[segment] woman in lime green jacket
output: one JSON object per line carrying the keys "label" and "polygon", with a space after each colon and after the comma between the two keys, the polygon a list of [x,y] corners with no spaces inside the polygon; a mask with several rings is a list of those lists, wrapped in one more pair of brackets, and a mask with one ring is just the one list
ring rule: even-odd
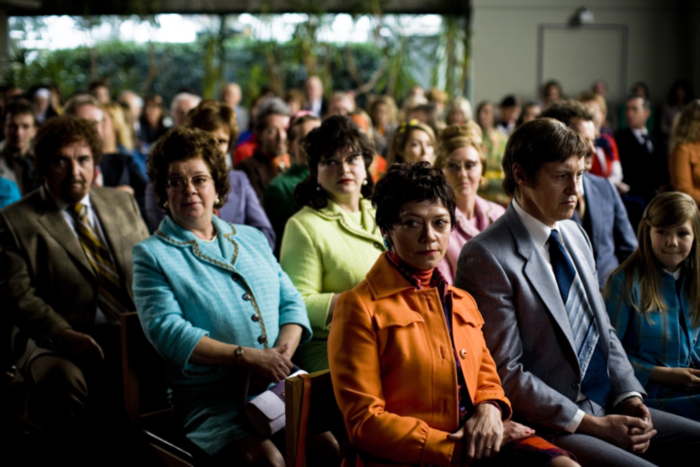
{"label": "woman in lime green jacket", "polygon": [[327,339],[338,295],[353,288],[363,280],[380,254],[385,250],[382,237],[375,223],[375,213],[368,199],[372,193],[373,183],[368,171],[374,152],[367,138],[350,118],[337,116],[328,119],[306,136],[306,150],[309,161],[310,175],[295,191],[296,202],[304,207],[287,221],[281,248],[280,263],[304,299],[314,335],[313,340],[296,351],[295,360],[300,367],[310,372],[328,369]]}

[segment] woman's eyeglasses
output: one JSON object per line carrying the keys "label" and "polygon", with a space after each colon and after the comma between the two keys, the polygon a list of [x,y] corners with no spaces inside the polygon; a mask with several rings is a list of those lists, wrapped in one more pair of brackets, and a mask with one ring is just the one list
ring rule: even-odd
{"label": "woman's eyeglasses", "polygon": [[183,188],[191,181],[193,186],[197,189],[202,188],[213,178],[205,175],[199,175],[189,178],[179,177],[167,178],[167,184],[169,188],[177,190]]}

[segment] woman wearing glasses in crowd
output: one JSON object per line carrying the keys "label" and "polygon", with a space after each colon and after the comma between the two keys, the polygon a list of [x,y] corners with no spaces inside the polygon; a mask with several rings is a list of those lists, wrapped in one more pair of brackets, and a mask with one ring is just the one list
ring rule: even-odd
{"label": "woman wearing glasses in crowd", "polygon": [[[166,374],[172,408],[187,437],[208,454],[224,461],[243,460],[251,465],[284,465],[284,458],[272,441],[257,434],[244,413],[244,389],[250,372],[250,395],[255,395],[285,378],[292,368],[291,357],[298,345],[311,339],[311,330],[302,298],[275,259],[265,236],[253,227],[229,224],[215,216],[212,210],[224,206],[229,190],[228,172],[223,154],[215,138],[202,130],[176,127],[158,141],[149,158],[148,170],[159,204],[167,213],[154,235],[136,246],[133,251],[135,304],[146,336],[166,361]],[[322,438],[333,445],[334,439]]]}
{"label": "woman wearing glasses in crowd", "polygon": [[314,340],[298,349],[295,360],[299,367],[310,372],[328,369],[327,338],[338,294],[351,289],[361,282],[384,248],[381,236],[374,219],[374,211],[368,198],[373,190],[373,182],[368,169],[375,153],[366,136],[349,117],[335,116],[324,120],[321,126],[306,135],[306,153],[308,157],[310,176],[296,187],[295,196],[298,204],[304,207],[287,221],[281,248],[280,263],[303,297],[314,334]]}
{"label": "woman wearing glasses in crowd", "polygon": [[439,264],[438,268],[449,284],[453,283],[457,268],[457,261],[462,248],[466,242],[482,231],[504,213],[505,209],[500,205],[477,196],[486,168],[485,157],[483,151],[481,130],[475,122],[469,120],[466,124],[449,126],[440,133],[436,163],[436,167],[441,169],[454,191],[456,202],[456,220],[454,228],[451,233],[445,256]]}

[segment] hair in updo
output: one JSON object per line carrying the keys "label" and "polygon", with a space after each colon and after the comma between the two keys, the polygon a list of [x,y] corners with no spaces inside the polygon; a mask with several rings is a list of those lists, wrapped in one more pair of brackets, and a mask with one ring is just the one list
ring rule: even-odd
{"label": "hair in updo", "polygon": [[464,124],[456,125],[451,125],[440,132],[438,140],[437,157],[435,163],[435,167],[441,169],[444,167],[445,159],[454,151],[463,147],[472,147],[478,152],[480,161],[482,165],[482,176],[486,170],[486,161],[482,143],[482,132],[480,127],[475,122],[470,120]]}
{"label": "hair in updo", "polygon": [[410,164],[393,164],[384,177],[376,184],[371,204],[376,207],[376,225],[385,233],[391,231],[394,225],[398,223],[401,207],[410,202],[420,202],[428,200],[434,203],[441,202],[449,212],[451,224],[454,228],[455,222],[455,199],[454,192],[444,175],[441,169],[431,166],[429,162],[423,161]]}

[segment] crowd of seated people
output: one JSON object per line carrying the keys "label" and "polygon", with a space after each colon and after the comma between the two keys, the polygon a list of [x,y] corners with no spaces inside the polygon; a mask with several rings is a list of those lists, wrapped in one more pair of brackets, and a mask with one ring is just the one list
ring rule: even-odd
{"label": "crowd of seated people", "polygon": [[[700,449],[700,250],[700,171],[700,105],[687,81],[676,82],[662,110],[654,113],[646,84],[636,82],[616,114],[606,100],[604,81],[570,100],[556,80],[544,84],[541,100],[524,103],[514,93],[473,107],[466,98],[415,86],[399,105],[390,95],[360,96],[351,91],[325,89],[321,77],[311,76],[281,97],[266,87],[246,105],[238,83],[222,85],[220,99],[204,99],[191,89],[182,90],[166,105],[162,97],[123,90],[116,96],[103,78],[63,102],[56,85],[2,89],[3,137],[0,147],[0,302],[4,303],[5,360],[31,396],[27,414],[42,430],[42,442],[57,456],[81,464],[137,463],[153,456],[126,424],[122,389],[120,315],[136,310],[147,340],[163,358],[167,396],[178,430],[216,464],[284,466],[285,435],[261,435],[244,410],[247,401],[299,370],[329,372],[347,436],[331,431],[306,439],[308,465],[387,465],[676,465]],[[105,443],[118,438],[127,448],[104,461]]]}

